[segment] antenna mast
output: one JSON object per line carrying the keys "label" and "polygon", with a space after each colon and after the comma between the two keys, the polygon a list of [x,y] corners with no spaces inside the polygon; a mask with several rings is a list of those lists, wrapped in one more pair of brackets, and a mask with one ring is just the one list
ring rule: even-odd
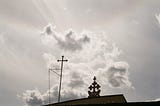
{"label": "antenna mast", "polygon": [[48,81],[49,85],[49,105],[51,100],[50,99],[50,81],[51,83],[50,78],[50,71],[51,71],[58,75],[59,77],[60,75],[55,71],[53,70],[61,70],[56,68],[54,69],[49,69],[48,72],[48,79],[49,83]]}

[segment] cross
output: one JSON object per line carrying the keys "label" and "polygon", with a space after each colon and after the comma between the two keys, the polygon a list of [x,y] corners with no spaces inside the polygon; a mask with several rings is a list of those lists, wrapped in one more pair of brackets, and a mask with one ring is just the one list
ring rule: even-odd
{"label": "cross", "polygon": [[63,62],[67,62],[69,60],[65,59],[67,60],[64,60],[64,56],[63,55],[61,60],[57,60],[57,62],[61,62],[61,68],[60,81],[59,89],[58,102],[60,102],[60,98],[61,94],[60,96],[61,91],[61,87],[62,77],[63,63]]}

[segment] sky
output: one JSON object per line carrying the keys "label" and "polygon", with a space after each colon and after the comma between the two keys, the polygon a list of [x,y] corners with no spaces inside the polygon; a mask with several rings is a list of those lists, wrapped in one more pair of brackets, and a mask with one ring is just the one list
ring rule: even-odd
{"label": "sky", "polygon": [[[160,5],[160,0],[78,0],[13,0],[0,0],[0,106],[38,106],[44,104],[48,104],[48,68],[59,68],[61,64],[56,61],[63,55],[69,61],[64,63],[61,98],[62,101],[88,97],[88,87],[92,82],[95,75],[98,83],[101,85],[101,96],[110,95],[123,94],[128,102],[159,100],[160,98],[160,69]],[[59,78],[55,73],[51,73],[51,102],[57,102]],[[55,71],[59,74],[59,70]]]}

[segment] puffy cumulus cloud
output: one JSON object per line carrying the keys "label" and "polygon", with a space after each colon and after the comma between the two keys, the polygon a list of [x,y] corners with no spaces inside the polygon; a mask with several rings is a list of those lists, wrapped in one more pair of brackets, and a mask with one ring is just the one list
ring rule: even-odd
{"label": "puffy cumulus cloud", "polygon": [[[49,25],[45,27],[43,32],[42,34],[46,35],[45,38],[43,36],[44,42],[49,38],[52,39],[54,38],[54,42],[57,43],[60,48],[66,50],[72,51],[81,50],[83,45],[84,44],[90,41],[90,39],[86,34],[82,33],[83,34],[78,34],[71,29],[67,31],[64,33],[59,33],[54,30],[56,28],[54,27],[50,24]],[[46,45],[50,45],[50,41],[46,41],[49,43],[47,44],[46,42]],[[50,37],[47,36],[49,35]]]}
{"label": "puffy cumulus cloud", "polygon": [[81,50],[82,49],[82,45],[85,43],[89,42],[90,40],[91,39],[87,36],[85,35],[81,35],[84,37],[79,38],[75,38],[76,34],[76,33],[72,31],[74,30],[69,30],[66,34],[65,39],[63,40],[57,38],[58,43],[62,49],[74,51],[77,50]]}
{"label": "puffy cumulus cloud", "polygon": [[160,23],[160,14],[158,15],[157,13],[155,16],[158,22],[159,25]]}
{"label": "puffy cumulus cloud", "polygon": [[[122,88],[128,87],[126,88],[131,88],[132,86],[131,82],[129,80],[129,70],[128,72],[129,67],[128,63],[124,61],[117,61],[119,60],[119,56],[122,52],[117,46],[116,44],[111,42],[108,38],[105,33],[101,32],[93,32],[85,31],[80,34],[75,33],[73,30],[69,30],[69,31],[64,33],[60,33],[56,32],[52,25],[48,25],[44,30],[43,32],[43,36],[41,36],[42,43],[43,43],[49,47],[50,49],[43,54],[43,58],[44,58],[47,64],[47,68],[60,67],[60,63],[57,62],[57,59],[59,59],[61,55],[65,55],[65,59],[66,57],[69,61],[70,62],[64,64],[62,87],[61,97],[62,95],[62,101],[72,99],[84,97],[87,97],[88,86],[92,83],[92,80],[93,76],[96,76],[98,81],[99,82],[101,86],[106,87]],[[58,77],[54,77],[52,81],[53,81],[54,84],[51,90],[51,95],[52,101],[57,102],[58,88],[56,84],[59,84],[59,80],[55,79]],[[43,103],[48,103],[48,90],[46,93],[42,94],[43,100],[42,104]],[[103,94],[107,93],[104,90]],[[57,70],[57,73],[61,72]]]}
{"label": "puffy cumulus cloud", "polygon": [[[75,90],[76,89],[71,90],[67,89],[68,90],[63,90],[62,95],[62,99],[65,100],[71,100],[81,98],[87,97],[86,93],[81,92],[83,91]],[[70,87],[70,89],[71,89],[71,88]]]}
{"label": "puffy cumulus cloud", "polygon": [[[101,79],[107,80],[108,84],[112,87],[120,87],[124,86],[128,87],[132,87],[132,85],[130,81],[129,80],[129,70],[128,72],[129,65],[127,62],[123,61],[117,61],[118,58],[119,60],[119,56],[122,52],[117,46],[116,44],[111,42],[108,38],[104,32],[93,32],[85,31],[78,35],[76,34],[74,35],[72,31],[71,31],[67,33],[62,36],[62,34],[58,34],[51,25],[50,25],[45,28],[44,34],[45,33],[48,35],[52,35],[53,39],[54,38],[53,42],[56,41],[61,41],[66,43],[62,46],[69,49],[65,49],[61,50],[61,49],[62,48],[55,45],[60,45],[59,43],[55,43],[55,44],[53,48],[52,44],[47,46],[52,46],[54,51],[55,50],[54,48],[55,47],[58,52],[58,54],[62,54],[65,53],[65,55],[69,60],[69,64],[65,64],[65,70],[64,75],[68,78],[64,81],[68,80],[67,84],[73,88],[77,86],[87,85],[89,83],[88,78],[95,75],[104,77]],[[58,59],[60,55],[57,55],[53,53],[45,53],[44,55],[48,56],[48,60],[47,64],[53,64],[58,66],[56,59]],[[87,42],[89,43],[84,44],[83,48],[80,49],[79,46],[75,46],[76,45],[81,43],[79,42]],[[69,42],[72,45],[74,45],[74,47],[71,46],[65,47],[68,43],[70,46]],[[71,49],[75,50],[79,50],[80,51],[74,51],[74,53]],[[68,52],[68,50],[70,51],[71,50],[73,52]],[[83,38],[82,35],[86,35]],[[76,42],[78,43],[73,43]],[[72,47],[70,48],[67,47]]]}
{"label": "puffy cumulus cloud", "polygon": [[[47,91],[44,93],[39,93],[41,92],[37,89],[33,89],[35,90],[28,90],[26,91],[21,95],[18,97],[22,98],[25,104],[25,106],[37,106],[44,105],[49,103],[49,91]],[[62,89],[61,94],[61,100],[65,101],[68,100],[74,99],[82,97],[86,97],[86,94],[83,93],[79,91],[74,89],[75,90],[68,90],[72,88],[65,87],[68,89]],[[57,86],[53,86],[50,90],[50,97],[51,103],[53,103],[57,102],[58,98],[58,88]]]}
{"label": "puffy cumulus cloud", "polygon": [[6,40],[6,37],[4,37],[4,34],[0,33],[0,43],[1,45],[5,44]]}
{"label": "puffy cumulus cloud", "polygon": [[145,101],[147,102],[160,102],[160,98],[156,98],[158,99],[148,100]]}
{"label": "puffy cumulus cloud", "polygon": [[43,56],[44,59],[47,64],[47,68],[50,69],[48,68],[59,69],[59,66],[56,60],[55,56],[51,55],[53,54],[48,53],[44,53]]}
{"label": "puffy cumulus cloud", "polygon": [[57,27],[50,25],[52,24],[48,24],[45,28],[44,26],[44,31],[41,33],[44,34],[50,35],[54,33],[54,30],[52,30],[56,28]]}
{"label": "puffy cumulus cloud", "polygon": [[120,87],[124,85],[131,87],[131,83],[129,82],[128,73],[129,75],[128,71],[129,65],[125,62],[116,62],[114,63],[109,67],[107,71],[107,74],[108,78],[107,76],[109,84],[113,87]]}
{"label": "puffy cumulus cloud", "polygon": [[160,103],[160,98],[158,98],[153,101],[159,101]]}
{"label": "puffy cumulus cloud", "polygon": [[25,99],[25,106],[40,106],[43,102],[43,97],[39,90],[37,89],[33,90],[28,90],[24,93],[23,94],[21,97],[23,98],[24,101]]}

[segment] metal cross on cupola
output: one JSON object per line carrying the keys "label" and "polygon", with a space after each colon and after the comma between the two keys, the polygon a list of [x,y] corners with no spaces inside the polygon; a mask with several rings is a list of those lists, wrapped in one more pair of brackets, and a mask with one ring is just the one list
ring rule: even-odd
{"label": "metal cross on cupola", "polygon": [[68,60],[67,59],[65,60],[63,55],[61,60],[57,60],[57,62],[61,62],[61,69],[60,80],[59,91],[58,102],[60,102],[61,96],[61,89],[62,77],[63,64],[63,62],[67,62]]}
{"label": "metal cross on cupola", "polygon": [[90,95],[87,97],[91,98],[89,97],[99,97],[100,95],[100,90],[101,92],[100,87],[100,85],[96,82],[96,78],[95,75],[93,79],[95,81],[92,83],[93,84],[88,87],[89,89],[88,94]]}

